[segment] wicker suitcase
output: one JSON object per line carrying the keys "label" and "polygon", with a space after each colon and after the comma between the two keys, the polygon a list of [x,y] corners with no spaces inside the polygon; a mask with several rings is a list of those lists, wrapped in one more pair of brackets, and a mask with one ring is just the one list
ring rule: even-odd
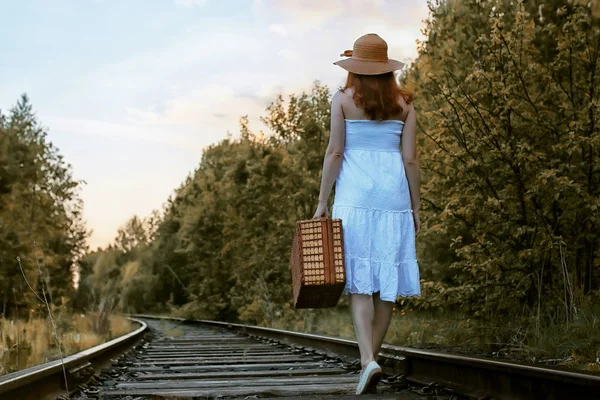
{"label": "wicker suitcase", "polygon": [[297,308],[319,308],[334,307],[338,302],[345,285],[345,275],[343,241],[342,223],[340,219],[321,218],[309,220],[297,221],[296,230],[293,241],[290,264],[292,276],[294,305]]}

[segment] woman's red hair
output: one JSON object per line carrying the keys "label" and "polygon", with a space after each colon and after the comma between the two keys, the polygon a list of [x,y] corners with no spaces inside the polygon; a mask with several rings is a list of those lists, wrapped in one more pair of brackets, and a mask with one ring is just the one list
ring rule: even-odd
{"label": "woman's red hair", "polygon": [[377,75],[360,75],[349,72],[345,86],[340,90],[344,91],[349,88],[354,88],[353,100],[358,108],[364,109],[370,120],[383,120],[392,118],[402,113],[403,109],[397,101],[401,95],[408,104],[412,102],[413,97],[412,93],[402,89],[398,86],[393,72]]}

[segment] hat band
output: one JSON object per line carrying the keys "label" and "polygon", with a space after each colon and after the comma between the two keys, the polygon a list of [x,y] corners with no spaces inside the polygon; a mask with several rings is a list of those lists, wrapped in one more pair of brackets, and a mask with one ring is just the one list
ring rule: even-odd
{"label": "hat band", "polygon": [[350,58],[357,61],[372,62],[387,62],[390,60],[386,57],[385,59],[376,59],[372,57],[367,58],[355,56],[354,55]]}

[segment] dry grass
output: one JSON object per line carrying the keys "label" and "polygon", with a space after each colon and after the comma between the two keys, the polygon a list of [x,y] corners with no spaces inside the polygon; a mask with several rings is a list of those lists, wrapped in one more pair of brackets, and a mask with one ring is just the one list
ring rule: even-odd
{"label": "dry grass", "polygon": [[[536,321],[516,318],[501,323],[492,321],[482,322],[457,313],[428,313],[399,308],[395,310],[385,342],[394,345],[440,350],[466,354],[490,356],[508,360],[532,362],[548,365],[556,365],[579,370],[600,372],[600,320],[593,311],[587,312],[580,311],[574,321],[568,324],[557,318],[546,317],[542,326],[536,326]],[[301,317],[294,321],[286,320],[274,321],[273,327],[322,334],[355,340],[349,309],[339,308],[302,313]]]}
{"label": "dry grass", "polygon": [[[31,317],[27,320],[12,320],[0,319],[0,375],[8,373],[60,358],[60,351],[55,339],[51,323],[48,319]],[[93,328],[96,315],[78,315],[62,315],[56,318],[57,332],[61,342],[62,352],[63,357],[76,353],[132,331],[134,327],[126,318],[118,316],[109,317],[110,326],[107,334],[97,334]]]}

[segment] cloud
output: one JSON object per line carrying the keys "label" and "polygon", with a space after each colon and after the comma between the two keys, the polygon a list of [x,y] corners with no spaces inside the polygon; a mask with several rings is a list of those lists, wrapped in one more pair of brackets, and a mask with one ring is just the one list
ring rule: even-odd
{"label": "cloud", "polygon": [[[379,33],[382,28],[406,31],[419,35],[423,19],[427,18],[429,12],[426,0],[400,1],[394,0],[255,0],[252,8],[257,15],[278,20],[278,25],[285,26],[289,35],[304,36],[317,28],[325,29],[330,28],[339,36],[350,33],[360,26],[360,34],[373,32]],[[376,25],[375,29],[366,27]]]}
{"label": "cloud", "polygon": [[189,144],[186,136],[180,134],[176,134],[167,127],[151,126],[145,124],[143,119],[138,118],[138,121],[121,121],[117,122],[86,118],[68,117],[55,116],[47,115],[42,117],[44,124],[50,126],[52,130],[66,134],[79,136],[84,135],[94,136],[107,138],[129,140],[145,142],[157,142],[180,148],[185,148]]}
{"label": "cloud", "polygon": [[[50,126],[68,133],[155,142],[178,148],[194,145],[202,147],[222,139],[228,131],[237,135],[239,116],[248,115],[254,130],[265,128],[260,121],[267,105],[280,93],[287,94],[309,89],[315,78],[334,89],[343,83],[346,74],[332,64],[343,50],[351,47],[354,39],[367,32],[377,32],[389,42],[389,56],[409,63],[416,54],[414,41],[417,29],[401,24],[428,9],[424,5],[404,8],[397,21],[377,10],[384,6],[381,0],[336,0],[326,1],[306,0],[294,1],[256,0],[260,7],[271,7],[287,14],[288,21],[266,24],[251,34],[244,27],[222,24],[216,17],[210,24],[184,28],[161,47],[148,47],[119,61],[100,65],[71,86],[73,93],[69,93],[63,103],[77,103],[80,93],[95,93],[88,102],[85,113],[78,113],[76,118],[52,116],[46,121]],[[371,12],[358,17],[342,16],[370,8]],[[332,18],[331,23],[311,28],[312,23]],[[87,110],[102,109],[102,115],[89,115]],[[179,1],[183,4],[200,3],[194,0]],[[296,35],[300,29],[307,30],[303,36]],[[322,16],[313,20],[311,14]],[[341,31],[339,24],[346,26]]]}
{"label": "cloud", "polygon": [[184,7],[188,8],[192,8],[192,7],[204,5],[207,1],[208,0],[174,0],[176,6]]}
{"label": "cloud", "polygon": [[279,51],[278,55],[279,54],[285,59],[289,61],[297,61],[298,59],[297,53],[293,51],[288,49],[284,49],[284,50]]}
{"label": "cloud", "polygon": [[212,132],[216,133],[207,144],[217,141],[224,136],[226,132],[238,133],[238,120],[243,115],[248,115],[253,124],[261,125],[259,120],[267,106],[281,90],[281,86],[278,81],[269,81],[268,76],[260,76],[241,73],[237,75],[231,75],[223,80],[231,82],[231,86],[208,84],[182,95],[166,99],[161,111],[144,110],[133,107],[127,109],[130,121],[134,124],[156,127],[185,127],[191,132]]}
{"label": "cloud", "polygon": [[[85,95],[87,99],[86,107],[81,107],[80,113],[88,115],[95,110],[102,110],[102,117],[108,120],[117,120],[124,116],[126,108],[133,107],[140,110],[163,111],[168,108],[168,100],[188,96],[195,91],[201,90],[210,80],[218,85],[227,86],[242,84],[247,86],[251,83],[242,81],[245,77],[256,79],[254,75],[245,73],[247,69],[260,69],[266,58],[260,54],[264,52],[260,38],[223,28],[214,28],[209,36],[205,30],[212,30],[211,26],[183,29],[165,44],[159,47],[144,48],[120,60],[97,65],[86,74],[76,77],[60,95],[63,103],[79,104],[82,94],[94,93],[92,97]],[[210,103],[210,97],[203,100]]]}
{"label": "cloud", "polygon": [[285,37],[289,35],[289,33],[285,26],[281,24],[271,24],[269,27],[269,31]]}
{"label": "cloud", "polygon": [[321,25],[336,17],[344,15],[359,15],[363,18],[368,18],[374,15],[382,15],[385,0],[279,0],[255,0],[254,5],[254,9],[261,13],[269,13],[274,11],[278,11],[284,16],[289,18],[303,25],[307,24],[313,26]]}

